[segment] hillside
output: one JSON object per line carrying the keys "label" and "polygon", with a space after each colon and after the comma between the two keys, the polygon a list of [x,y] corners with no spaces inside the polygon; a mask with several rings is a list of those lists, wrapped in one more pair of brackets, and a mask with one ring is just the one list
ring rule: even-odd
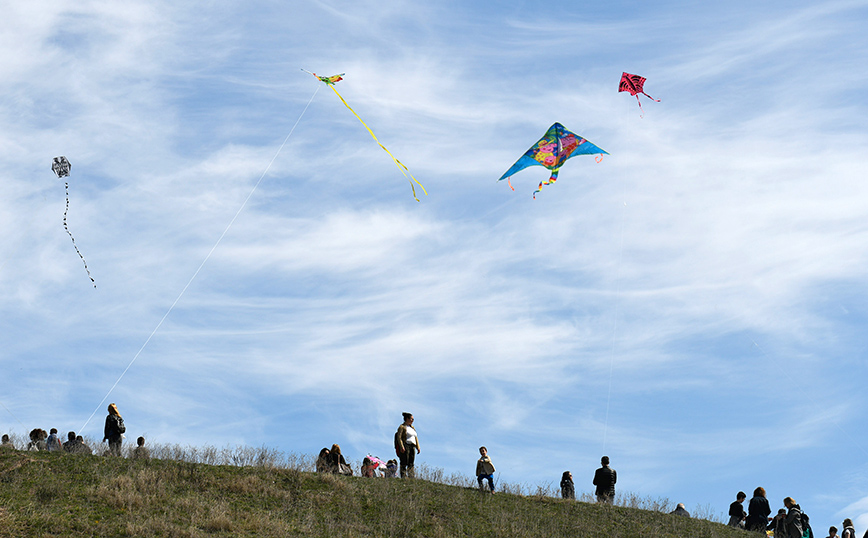
{"label": "hillside", "polygon": [[550,537],[565,536],[610,538],[623,537],[744,537],[753,536],[717,523],[632,508],[606,506],[547,497],[481,493],[473,489],[420,480],[374,479],[317,474],[290,469],[255,466],[210,465],[164,459],[134,460],[96,456],[79,456],[42,452],[0,451],[0,537],[92,536],[179,537],[256,536],[261,537],[311,536],[336,537],[471,536]]}

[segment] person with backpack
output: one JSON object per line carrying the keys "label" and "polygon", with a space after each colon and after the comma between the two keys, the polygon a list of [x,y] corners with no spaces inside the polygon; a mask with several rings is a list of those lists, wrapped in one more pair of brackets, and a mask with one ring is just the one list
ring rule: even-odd
{"label": "person with backpack", "polygon": [[401,478],[414,478],[415,474],[414,463],[416,454],[421,452],[417,433],[413,426],[414,418],[411,413],[404,412],[402,414],[404,421],[397,429],[394,440],[396,453],[400,461],[400,470]]}
{"label": "person with backpack", "polygon": [[103,442],[108,441],[110,455],[121,456],[121,447],[123,436],[126,430],[123,419],[119,413],[115,403],[111,403],[108,407],[108,414],[105,421]]}
{"label": "person with backpack", "polygon": [[791,538],[802,538],[803,529],[802,526],[802,513],[799,506],[792,497],[786,497],[783,502],[788,511],[785,518],[786,530],[786,537]]}

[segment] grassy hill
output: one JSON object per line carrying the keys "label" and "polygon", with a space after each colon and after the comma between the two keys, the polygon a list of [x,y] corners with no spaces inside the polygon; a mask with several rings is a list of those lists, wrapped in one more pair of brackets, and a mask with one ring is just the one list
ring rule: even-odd
{"label": "grassy hill", "polygon": [[475,489],[424,480],[376,479],[317,474],[285,466],[274,467],[268,459],[239,458],[236,465],[213,465],[168,459],[133,460],[124,458],[1,450],[0,455],[0,537],[90,537],[94,536],[183,537],[255,536],[259,537],[318,536],[333,538],[356,537],[444,537],[451,536],[510,537],[691,537],[748,537],[753,535],[705,520],[684,518],[650,510],[563,500],[541,495],[487,494]]}

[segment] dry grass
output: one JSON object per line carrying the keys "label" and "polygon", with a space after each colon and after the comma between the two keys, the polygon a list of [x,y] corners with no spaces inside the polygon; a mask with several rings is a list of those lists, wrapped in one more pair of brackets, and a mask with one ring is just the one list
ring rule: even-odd
{"label": "dry grass", "polygon": [[268,448],[201,448],[170,445],[151,447],[153,459],[142,460],[108,457],[0,451],[0,536],[132,536],[165,537],[258,536],[398,537],[497,536],[534,537],[542,536],[621,537],[726,537],[747,535],[716,522],[667,515],[674,506],[668,500],[619,494],[618,507],[557,499],[552,486],[498,484],[498,494],[479,493],[473,479],[420,465],[417,480],[371,479],[312,473],[313,456],[286,455]]}

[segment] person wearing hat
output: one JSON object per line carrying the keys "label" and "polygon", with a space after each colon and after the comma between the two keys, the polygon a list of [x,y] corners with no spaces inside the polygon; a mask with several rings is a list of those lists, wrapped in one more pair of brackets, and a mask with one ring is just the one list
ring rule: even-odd
{"label": "person wearing hat", "polygon": [[103,442],[108,441],[110,455],[121,456],[121,447],[123,436],[125,432],[125,427],[123,419],[119,413],[115,403],[111,403],[108,407],[108,415],[106,418],[104,429],[104,435]]}
{"label": "person wearing hat", "polygon": [[400,461],[400,472],[401,478],[415,478],[414,462],[416,454],[421,452],[417,433],[413,426],[414,418],[411,413],[404,412],[402,415],[405,421],[399,426],[395,436],[395,445],[396,453]]}

